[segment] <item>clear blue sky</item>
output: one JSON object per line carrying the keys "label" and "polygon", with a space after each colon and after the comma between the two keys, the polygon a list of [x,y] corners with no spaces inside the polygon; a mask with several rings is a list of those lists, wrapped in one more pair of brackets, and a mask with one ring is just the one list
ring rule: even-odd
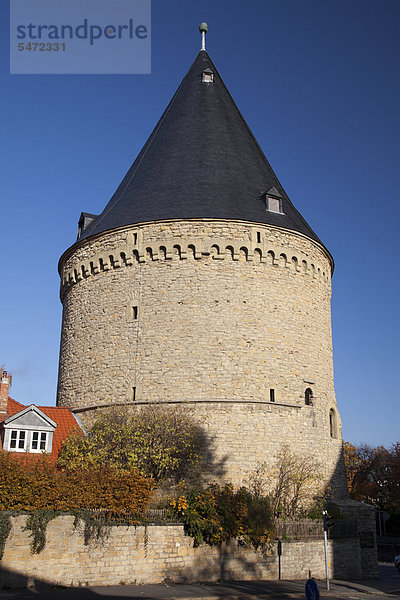
{"label": "clear blue sky", "polygon": [[57,262],[63,251],[75,241],[80,211],[98,213],[103,209],[155,124],[200,48],[199,22],[208,21],[207,50],[293,203],[333,254],[336,265],[333,281],[333,332],[336,395],[343,422],[343,434],[346,441],[388,445],[400,439],[399,350],[399,267],[400,13],[399,0],[152,0],[152,73],[148,75],[9,75],[8,2],[0,3],[1,233],[1,314],[0,359],[15,376],[11,395],[21,403],[55,404],[61,316]]}

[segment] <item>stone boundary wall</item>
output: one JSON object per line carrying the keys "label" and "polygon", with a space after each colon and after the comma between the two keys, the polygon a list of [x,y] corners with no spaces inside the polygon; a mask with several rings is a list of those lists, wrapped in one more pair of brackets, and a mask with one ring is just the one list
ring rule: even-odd
{"label": "stone boundary wall", "polygon": [[333,507],[338,510],[342,518],[351,519],[357,519],[358,527],[358,533],[360,541],[361,577],[366,578],[378,577],[378,553],[376,541],[376,512],[375,507],[367,504],[349,499],[343,499],[332,502]]}
{"label": "stone boundary wall", "polygon": [[[0,587],[5,588],[23,587],[44,582],[66,586],[158,583],[166,581],[183,582],[203,582],[221,580],[278,580],[279,559],[276,547],[266,556],[259,552],[240,546],[234,541],[215,548],[205,545],[194,549],[192,538],[185,536],[183,526],[178,524],[141,526],[113,526],[103,539],[84,545],[82,526],[74,529],[74,516],[59,516],[48,524],[46,546],[40,554],[31,554],[29,531],[24,530],[27,516],[12,517],[12,529],[7,540],[1,566]],[[324,578],[325,572],[323,540],[313,541],[282,542],[281,569],[281,579],[307,579],[309,570],[315,578]],[[337,578],[359,578],[361,573],[360,545],[358,539],[348,539],[340,541],[329,541],[330,576]]]}

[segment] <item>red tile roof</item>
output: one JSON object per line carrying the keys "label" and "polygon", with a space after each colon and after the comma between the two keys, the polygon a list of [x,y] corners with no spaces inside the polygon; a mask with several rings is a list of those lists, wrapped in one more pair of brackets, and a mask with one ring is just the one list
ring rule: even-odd
{"label": "red tile roof", "polygon": [[14,415],[15,414],[26,408],[26,406],[20,403],[9,397],[8,396],[7,407],[7,418]]}
{"label": "red tile roof", "polygon": [[80,428],[72,412],[68,408],[41,406],[37,406],[40,410],[55,422],[58,424],[53,435],[52,454],[55,459],[58,457],[63,442],[73,430],[78,430]]}

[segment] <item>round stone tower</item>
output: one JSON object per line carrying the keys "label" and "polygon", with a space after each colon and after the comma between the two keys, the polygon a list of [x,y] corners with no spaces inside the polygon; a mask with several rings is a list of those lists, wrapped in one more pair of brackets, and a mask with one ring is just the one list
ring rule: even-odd
{"label": "round stone tower", "polygon": [[273,460],[284,443],[300,456],[312,454],[324,465],[326,483],[345,495],[345,482],[341,459],[341,426],[334,393],[330,304],[333,261],[327,249],[293,206],[232,99],[205,49],[200,52],[137,158],[101,215],[81,214],[77,241],[60,257],[60,270],[63,313],[57,405],[70,407],[89,417],[110,404],[185,403],[196,412],[215,441],[216,458],[226,478],[240,484],[260,461]]}

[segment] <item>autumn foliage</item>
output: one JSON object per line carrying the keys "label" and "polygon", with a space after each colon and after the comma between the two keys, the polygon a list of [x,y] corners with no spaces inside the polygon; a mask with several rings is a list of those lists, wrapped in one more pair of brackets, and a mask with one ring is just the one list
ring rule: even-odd
{"label": "autumn foliage", "polygon": [[16,456],[12,453],[0,452],[0,510],[27,511],[39,510],[72,511],[84,509],[107,509],[118,512],[123,511],[134,514],[142,510],[149,501],[154,484],[151,479],[142,477],[136,470],[117,470],[110,467],[100,466],[80,470],[58,472],[51,458],[44,454],[39,456]]}
{"label": "autumn foliage", "polygon": [[188,476],[188,472],[196,467],[201,459],[204,436],[204,432],[187,407],[165,407],[161,405],[150,405],[132,413],[122,408],[110,410],[99,416],[89,429],[85,437],[78,432],[73,433],[63,444],[58,464],[62,469],[71,470],[91,469],[106,465],[114,469],[135,469],[145,477],[150,477],[157,482],[173,479],[177,480]]}
{"label": "autumn foliage", "polygon": [[213,484],[204,490],[190,490],[176,499],[171,500],[170,506],[173,513],[184,525],[186,533],[192,537],[196,546],[205,543],[215,545],[232,538],[238,539],[243,543],[264,550],[269,550],[274,527],[272,513],[269,498],[257,497],[247,489],[243,487],[235,490],[231,484],[220,486]]}
{"label": "autumn foliage", "polygon": [[360,473],[365,469],[366,465],[365,460],[361,453],[354,445],[349,442],[344,442],[343,447],[344,458],[346,470],[346,474],[347,482],[350,494],[352,495],[355,490],[356,481]]}
{"label": "autumn foliage", "polygon": [[393,444],[389,450],[382,446],[374,447],[366,445],[355,446],[345,441],[344,446],[344,456],[349,490],[351,498],[374,505],[378,510],[387,512],[390,516],[387,529],[393,533],[400,533],[400,443]]}

